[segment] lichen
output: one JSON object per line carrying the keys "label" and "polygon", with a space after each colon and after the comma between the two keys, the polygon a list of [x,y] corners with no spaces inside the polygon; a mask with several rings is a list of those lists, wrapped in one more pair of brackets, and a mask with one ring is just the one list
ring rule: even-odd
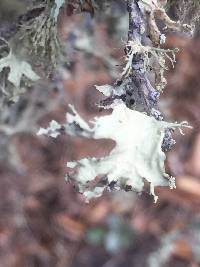
{"label": "lichen", "polygon": [[24,22],[21,26],[19,35],[20,35],[19,39],[25,42],[29,42],[31,46],[30,52],[43,59],[43,64],[47,72],[50,73],[56,67],[58,58],[60,51],[60,45],[57,32],[57,21],[60,8],[64,3],[63,1],[59,2],[56,1],[53,5],[49,1],[46,3],[33,8],[39,8],[42,10],[39,15],[28,20]]}
{"label": "lichen", "polygon": [[148,46],[144,46],[139,43],[133,41],[129,41],[126,45],[126,50],[128,51],[125,58],[126,64],[122,72],[121,79],[125,78],[123,77],[128,77],[133,70],[134,73],[134,69],[132,67],[133,58],[138,54],[143,54],[144,58],[144,67],[145,71],[150,71],[154,73],[155,73],[155,85],[157,89],[157,90],[162,91],[166,85],[166,80],[164,76],[164,71],[168,69],[166,61],[167,58],[174,68],[174,63],[176,62],[175,57],[175,53],[179,50],[177,49],[165,49],[154,47]]}
{"label": "lichen", "polygon": [[[115,147],[108,156],[101,158],[86,158],[73,162],[68,162],[67,166],[73,170],[68,173],[67,179],[77,184],[80,193],[84,195],[87,201],[91,198],[101,196],[104,190],[109,188],[110,185],[114,183],[115,189],[120,190],[128,188],[140,192],[143,190],[144,183],[143,179],[150,183],[150,192],[154,197],[156,203],[157,197],[154,191],[155,186],[169,186],[172,190],[175,186],[175,182],[173,177],[171,177],[165,172],[164,163],[166,157],[161,148],[164,136],[165,129],[170,128],[172,129],[184,127],[190,127],[184,122],[179,124],[175,123],[168,123],[163,121],[159,121],[140,112],[129,109],[124,103],[119,103],[112,107],[112,114],[96,118],[92,123],[94,127],[90,127],[79,115],[73,107],[72,114],[67,113],[67,124],[62,126],[52,121],[50,125],[47,129],[40,129],[39,135],[43,134],[55,137],[60,134],[60,129],[63,128],[68,134],[73,135],[96,139],[104,138],[113,140],[117,143]],[[95,178],[99,178],[99,182],[94,186]]]}

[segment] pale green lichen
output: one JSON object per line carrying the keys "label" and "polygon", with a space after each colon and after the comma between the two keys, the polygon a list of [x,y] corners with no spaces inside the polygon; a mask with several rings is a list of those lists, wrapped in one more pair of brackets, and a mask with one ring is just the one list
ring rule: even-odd
{"label": "pale green lichen", "polygon": [[18,100],[19,95],[21,95],[25,90],[24,86],[26,82],[27,83],[35,82],[40,79],[39,75],[34,71],[30,63],[26,61],[26,57],[19,53],[14,52],[12,47],[11,44],[2,38],[1,37],[2,44],[0,48],[1,48],[0,57],[0,72],[1,78],[0,89],[2,93],[5,98],[6,99],[10,101],[15,102]]}
{"label": "pale green lichen", "polygon": [[[113,181],[118,189],[122,189],[127,186],[138,192],[143,191],[144,179],[150,183],[150,192],[154,197],[156,203],[157,197],[154,191],[155,186],[169,186],[171,189],[175,187],[174,179],[165,173],[164,162],[166,157],[164,153],[161,149],[162,142],[164,137],[165,129],[170,128],[190,127],[186,124],[168,123],[163,121],[159,121],[142,113],[127,108],[124,103],[115,105],[112,114],[96,118],[93,122],[93,127],[90,127],[78,114],[73,108],[73,114],[67,113],[67,123],[64,127],[67,133],[74,135],[79,135],[85,137],[91,137],[94,139],[100,139],[104,138],[113,140],[117,143],[115,147],[108,156],[101,158],[85,158],[74,162],[70,162],[66,165],[73,170],[69,174],[68,179],[72,179],[78,186],[79,190],[88,200],[93,197],[99,197],[103,192]],[[102,185],[91,186],[91,184],[97,177],[101,178],[106,177],[106,182]],[[40,129],[39,134],[52,135],[52,130],[46,129]],[[54,130],[53,135],[59,135],[60,126]]]}
{"label": "pale green lichen", "polygon": [[38,135],[47,135],[53,138],[55,138],[60,134],[59,131],[61,129],[61,125],[55,121],[54,120],[52,121],[51,122],[48,128],[44,129],[45,128],[40,128],[40,129],[37,134]]}
{"label": "pale green lichen", "polygon": [[56,22],[57,22],[59,13],[60,12],[60,8],[65,4],[65,0],[55,0],[55,3],[56,7],[53,13],[55,13],[53,15]]}
{"label": "pale green lichen", "polygon": [[24,75],[28,78],[33,81],[37,81],[40,77],[33,71],[31,65],[27,62],[16,57],[18,56],[14,55],[12,51],[10,51],[9,55],[1,59],[0,60],[0,73],[4,68],[8,68],[10,69],[8,77],[8,79],[11,83],[17,87],[19,87],[23,75]]}
{"label": "pale green lichen", "polygon": [[[176,12],[177,16],[182,24],[185,23],[187,23],[191,25],[194,31],[195,27],[198,27],[200,20],[200,1],[198,0],[178,0],[180,1],[175,0],[171,0],[169,1],[168,2],[168,9],[171,7],[173,7]],[[197,29],[198,31],[198,28]]]}
{"label": "pale green lichen", "polygon": [[164,76],[164,71],[168,69],[166,59],[170,60],[168,61],[172,64],[173,68],[176,61],[175,58],[175,53],[179,50],[177,49],[163,49],[158,47],[144,46],[139,43],[133,41],[129,41],[126,46],[127,48],[128,53],[126,55],[125,59],[126,63],[125,67],[124,67],[121,75],[122,79],[129,76],[134,71],[132,67],[133,58],[138,54],[139,54],[143,55],[144,61],[144,67],[145,71],[150,71],[154,73],[155,75],[155,85],[157,89],[157,90],[162,91],[164,88],[166,84],[166,80]]}
{"label": "pale green lichen", "polygon": [[31,47],[30,51],[38,57],[42,58],[43,64],[47,72],[51,72],[57,66],[57,62],[59,57],[61,46],[58,38],[57,25],[58,16],[61,8],[65,3],[65,0],[55,0],[54,4],[49,1],[43,4],[38,6],[38,8],[42,8],[43,10],[38,16],[31,19],[23,23],[20,30],[20,39],[26,43],[28,42],[30,47]]}

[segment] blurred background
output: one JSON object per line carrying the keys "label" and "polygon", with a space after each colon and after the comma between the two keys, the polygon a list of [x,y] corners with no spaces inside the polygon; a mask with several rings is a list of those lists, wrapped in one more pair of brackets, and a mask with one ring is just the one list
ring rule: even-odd
{"label": "blurred background", "polygon": [[[101,96],[93,86],[114,82],[120,72],[124,53],[123,49],[128,27],[128,18],[124,1],[114,1],[111,6],[102,5],[99,0],[100,11],[93,17],[91,5],[85,6],[86,12],[72,16],[73,7],[61,11],[59,22],[59,36],[63,43],[64,51],[59,68],[53,78],[53,82],[41,81],[27,91],[17,103],[1,107],[0,120],[0,267],[196,267],[200,266],[200,37],[197,31],[193,39],[181,34],[172,34],[167,37],[167,47],[177,47],[181,50],[177,55],[176,69],[171,69],[166,73],[168,82],[160,103],[160,108],[168,121],[178,121],[187,120],[193,126],[193,130],[185,130],[185,135],[175,134],[177,143],[169,153],[166,167],[168,172],[176,177],[177,189],[157,188],[156,192],[159,196],[159,201],[155,205],[148,191],[138,195],[133,192],[108,193],[86,205],[81,195],[76,192],[72,185],[65,182],[66,162],[88,156],[103,156],[114,146],[111,142],[94,141],[66,136],[60,136],[56,139],[35,136],[39,127],[45,127],[53,119],[64,123],[69,103],[74,105],[86,120],[100,114],[96,104],[101,100]],[[26,1],[0,1],[0,30],[5,30],[11,22],[26,10]],[[176,13],[173,7],[169,11],[174,17]]]}

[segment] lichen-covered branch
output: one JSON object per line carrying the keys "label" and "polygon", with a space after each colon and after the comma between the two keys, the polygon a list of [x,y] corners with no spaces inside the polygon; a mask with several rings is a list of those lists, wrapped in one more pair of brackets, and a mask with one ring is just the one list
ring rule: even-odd
{"label": "lichen-covered branch", "polygon": [[[114,148],[106,157],[98,158],[85,158],[74,162],[70,162],[66,165],[71,169],[67,176],[67,181],[72,181],[77,185],[78,189],[85,197],[88,200],[92,198],[101,196],[104,190],[134,190],[140,193],[143,189],[144,183],[144,179],[150,183],[150,193],[154,196],[154,200],[157,201],[157,197],[154,191],[155,186],[164,186],[168,185],[171,189],[175,187],[175,179],[165,173],[164,163],[166,156],[164,152],[172,147],[174,141],[171,136],[171,132],[177,128],[186,127],[190,127],[184,122],[179,124],[165,122],[161,113],[158,108],[158,103],[160,95],[166,83],[164,76],[164,72],[167,58],[173,66],[175,62],[175,54],[176,50],[163,49],[161,45],[165,40],[165,35],[161,31],[157,23],[158,18],[163,22],[166,27],[176,29],[182,28],[180,22],[172,21],[168,16],[163,8],[167,1],[161,0],[127,0],[127,11],[129,15],[129,20],[128,39],[125,48],[125,65],[119,78],[114,85],[104,85],[95,87],[107,98],[101,102],[101,107],[112,109],[112,114],[96,118],[92,123],[92,126],[86,123],[72,107],[72,114],[67,113],[67,123],[63,126],[53,120],[47,129],[41,128],[38,134],[48,135],[55,138],[64,131],[69,135],[95,139],[106,138],[114,140],[116,144]],[[154,79],[150,78],[153,73]],[[184,25],[183,28],[189,28]]]}
{"label": "lichen-covered branch", "polygon": [[[129,87],[125,94],[124,99],[131,98],[132,101],[129,107],[145,111],[148,115],[152,116],[161,121],[163,117],[158,109],[158,101],[161,93],[166,84],[166,80],[164,77],[164,72],[166,68],[167,70],[166,63],[167,58],[174,66],[175,58],[175,54],[176,50],[167,50],[160,48],[160,44],[164,43],[165,39],[165,35],[161,33],[156,23],[156,18],[160,18],[167,27],[175,29],[181,28],[180,22],[175,22],[170,19],[166,13],[163,6],[167,1],[158,1],[154,0],[150,1],[143,0],[139,1],[135,0],[127,0],[127,10],[129,14],[129,22],[128,41],[125,49],[126,57],[126,65],[123,71],[121,80],[129,80]],[[165,151],[171,148],[175,141],[171,137],[171,130],[168,129],[162,146]],[[149,73],[153,72],[154,76],[155,88],[149,78]],[[151,45],[147,44],[147,39],[149,35]],[[182,28],[187,28],[185,24]]]}
{"label": "lichen-covered branch", "polygon": [[[152,112],[152,108],[157,106],[157,102],[159,97],[159,92],[153,87],[148,79],[147,74],[145,67],[145,60],[146,54],[141,51],[137,49],[134,54],[132,61],[132,69],[130,75],[131,80],[133,84],[132,89],[132,93],[137,95],[141,100],[140,104],[144,106],[144,109],[150,116]],[[125,51],[127,55],[131,49],[130,43],[133,42],[138,46],[142,46],[143,37],[145,33],[145,26],[144,15],[138,4],[138,1],[129,0],[127,3],[127,8],[129,15],[129,23],[128,42]],[[134,89],[137,88],[137,91]]]}

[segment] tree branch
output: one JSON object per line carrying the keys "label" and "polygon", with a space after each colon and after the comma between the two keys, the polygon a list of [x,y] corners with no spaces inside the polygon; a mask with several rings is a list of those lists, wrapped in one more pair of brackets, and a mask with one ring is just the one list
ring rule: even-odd
{"label": "tree branch", "polygon": [[[146,71],[145,66],[145,54],[141,52],[142,53],[137,53],[133,56],[132,65],[132,69],[130,73],[130,78],[132,83],[130,87],[132,96],[131,95],[132,99],[137,99],[137,106],[139,103],[140,109],[143,105],[143,110],[149,115],[153,116],[158,120],[163,120],[163,117],[161,113],[158,109],[158,102],[160,95],[159,91],[152,86],[148,77],[147,69]],[[140,7],[139,8],[138,0],[127,0],[127,10],[129,14],[129,21],[128,42],[125,51],[126,54],[128,54],[131,48],[129,45],[132,42],[142,46],[144,45],[143,40],[146,34],[146,27],[144,19],[145,15]],[[171,136],[171,130],[166,130],[166,132],[162,147],[163,150],[166,151],[170,149],[173,145],[175,143]]]}

